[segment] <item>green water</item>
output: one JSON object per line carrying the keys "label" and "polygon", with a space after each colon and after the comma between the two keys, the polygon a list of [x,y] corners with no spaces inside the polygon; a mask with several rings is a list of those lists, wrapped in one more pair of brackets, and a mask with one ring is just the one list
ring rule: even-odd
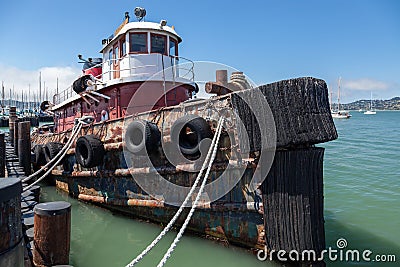
{"label": "green water", "polygon": [[[369,249],[375,254],[396,254],[397,263],[364,263],[336,261],[327,261],[327,266],[397,266],[400,261],[400,216],[399,212],[400,200],[400,160],[400,112],[379,112],[374,116],[369,116],[356,112],[352,112],[353,116],[350,120],[339,120],[335,121],[340,136],[338,140],[320,145],[326,147],[324,167],[326,238],[327,247],[336,248],[337,238],[345,238],[348,244],[347,248],[360,250]],[[124,266],[147,246],[162,229],[158,226],[116,215],[104,209],[74,200],[51,187],[43,188],[43,201],[66,200],[72,203],[72,227],[70,263],[76,267],[99,266]],[[258,261],[254,254],[231,246],[229,247],[186,234],[165,266],[188,266],[196,267],[209,266],[250,267],[265,266],[282,266],[274,263]],[[176,232],[171,232],[161,242],[138,266],[156,266],[175,236]]]}

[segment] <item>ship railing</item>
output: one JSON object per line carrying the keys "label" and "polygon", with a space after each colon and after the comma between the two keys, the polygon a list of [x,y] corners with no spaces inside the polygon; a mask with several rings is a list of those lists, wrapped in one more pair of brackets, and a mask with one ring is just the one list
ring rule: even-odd
{"label": "ship railing", "polygon": [[[106,61],[98,64],[86,70],[86,73],[92,69],[101,67],[103,72],[94,77],[97,84],[105,84],[113,80],[116,80],[122,78],[136,78],[147,77],[149,78],[154,75],[157,76],[157,73],[154,73],[154,69],[159,70],[164,81],[174,81],[181,79],[193,82],[195,77],[194,70],[194,62],[186,58],[178,56],[166,56],[162,54],[156,54],[160,57],[159,59],[162,64],[161,69],[158,69],[158,64],[153,64],[131,65],[131,60],[133,60],[137,57],[143,56],[143,54],[128,54],[123,57]],[[56,105],[61,103],[76,94],[73,90],[72,85],[53,96],[53,103]],[[116,63],[120,64],[124,59],[128,59],[127,67],[121,68],[115,68]],[[115,74],[119,72],[119,76]]]}

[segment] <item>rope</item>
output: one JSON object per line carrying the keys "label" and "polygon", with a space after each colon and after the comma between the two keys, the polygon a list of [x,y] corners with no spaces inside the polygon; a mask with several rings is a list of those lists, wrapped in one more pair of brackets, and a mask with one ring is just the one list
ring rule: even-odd
{"label": "rope", "polygon": [[[54,162],[55,162],[60,155],[64,152],[66,147],[69,142],[71,142],[72,138],[70,138],[68,142],[66,144],[59,152],[56,156],[45,165],[39,169],[39,170],[27,177],[22,180],[22,182],[26,182],[35,177],[40,173]],[[74,136],[76,130],[78,130],[78,127],[74,127],[74,128],[71,134],[71,137]],[[79,126],[78,124],[77,126]]]}
{"label": "rope", "polygon": [[[213,136],[212,142],[206,157],[204,161],[200,171],[196,179],[184,201],[174,216],[168,224],[158,236],[153,240],[151,244],[147,246],[145,250],[144,250],[133,260],[125,267],[132,267],[136,264],[141,260],[142,260],[144,256],[150,252],[150,251],[162,238],[172,227],[175,222],[179,217],[190,198],[191,196],[194,192],[199,182],[205,168],[211,155],[211,151],[212,151],[217,139],[217,134]],[[217,129],[218,131],[218,127],[221,125],[218,125]]]}
{"label": "rope", "polygon": [[[216,155],[218,144],[222,130],[222,126],[224,119],[225,118],[221,117],[218,124],[216,136],[217,136],[217,140],[215,145],[213,148],[213,153],[207,169],[207,171],[204,177],[200,188],[195,200],[187,217],[179,232],[162,259],[157,266],[158,267],[163,267],[167,261],[169,259],[177,244],[180,240],[183,235],[186,228],[193,215],[196,208],[198,202],[203,191],[214,160]],[[211,147],[210,150],[212,149]]]}
{"label": "rope", "polygon": [[79,133],[79,132],[83,125],[83,123],[79,123],[78,126],[77,130],[64,147],[63,150],[65,147],[65,150],[62,155],[58,158],[57,162],[51,167],[39,178],[34,182],[28,186],[24,188],[23,187],[23,192],[27,191],[28,190],[36,184],[43,180],[57,165],[58,167],[58,165],[67,153],[69,149],[72,145],[74,140],[75,140]]}

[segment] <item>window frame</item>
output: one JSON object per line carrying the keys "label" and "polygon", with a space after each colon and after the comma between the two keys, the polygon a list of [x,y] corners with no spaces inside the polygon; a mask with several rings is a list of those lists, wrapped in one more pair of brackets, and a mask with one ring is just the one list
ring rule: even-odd
{"label": "window frame", "polygon": [[[161,34],[150,32],[150,54],[160,54],[165,55],[167,56],[169,52],[168,49],[168,42],[167,37],[169,36],[162,34]],[[156,52],[152,52],[152,35],[156,36],[160,36],[165,38],[164,45],[164,53]]]}
{"label": "window frame", "polygon": [[112,45],[109,51],[108,50],[108,55],[109,65],[111,66],[113,64],[113,60],[114,50]]}
{"label": "window frame", "polygon": [[175,44],[175,55],[173,56],[177,57],[179,56],[178,51],[178,41],[174,38],[169,36],[169,43],[168,52],[169,56],[171,56],[170,51],[171,51],[170,44],[172,42],[176,43]]}
{"label": "window frame", "polygon": [[[128,54],[148,54],[149,52],[149,47],[148,32],[129,32],[129,50]],[[146,36],[146,41],[145,43],[146,47],[146,51],[131,51],[131,35],[133,35],[134,34],[145,34]]]}
{"label": "window frame", "polygon": [[[126,37],[124,36],[119,39],[119,50],[121,60],[125,55],[127,55],[126,44]],[[123,49],[124,48],[126,49]]]}

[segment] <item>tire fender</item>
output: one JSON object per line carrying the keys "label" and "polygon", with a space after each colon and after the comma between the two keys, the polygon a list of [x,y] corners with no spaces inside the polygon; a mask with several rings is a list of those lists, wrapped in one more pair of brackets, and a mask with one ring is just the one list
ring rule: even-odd
{"label": "tire fender", "polygon": [[47,163],[48,162],[51,161],[62,149],[63,148],[63,144],[58,142],[50,142],[43,146],[44,155]]}
{"label": "tire fender", "polygon": [[191,114],[180,118],[175,121],[171,128],[171,142],[177,143],[182,153],[188,155],[194,155],[200,152],[199,148],[201,140],[208,138],[212,140],[213,134],[209,125],[207,121],[203,118],[196,115]]}
{"label": "tire fender", "polygon": [[134,154],[142,154],[147,151],[148,152],[152,152],[156,151],[160,144],[161,138],[161,134],[156,124],[143,120],[135,120],[129,124],[125,133],[125,145],[128,151]]}
{"label": "tire fender", "polygon": [[102,165],[105,153],[103,142],[94,135],[85,135],[78,138],[76,142],[75,152],[76,162],[80,164],[83,168],[91,168],[97,166]]}

